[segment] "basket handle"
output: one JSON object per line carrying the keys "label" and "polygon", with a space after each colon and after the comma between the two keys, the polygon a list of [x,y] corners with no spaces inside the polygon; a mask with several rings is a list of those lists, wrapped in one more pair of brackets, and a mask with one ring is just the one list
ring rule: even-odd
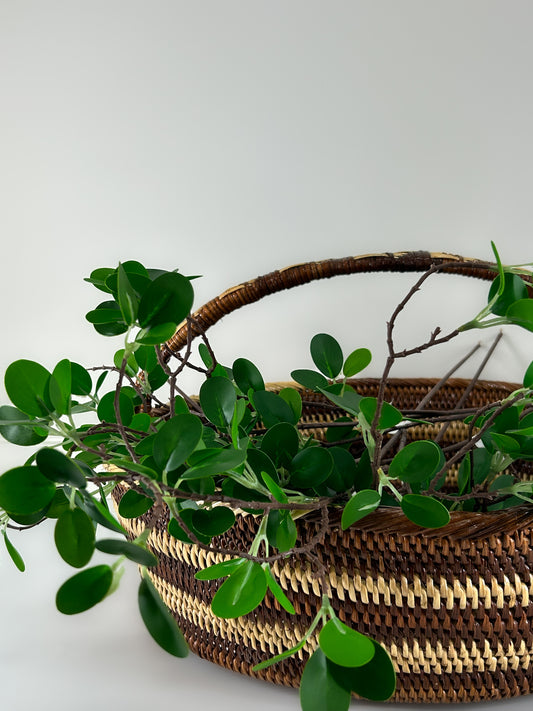
{"label": "basket handle", "polygon": [[[411,252],[383,253],[307,262],[277,270],[233,287],[208,302],[194,313],[191,318],[191,334],[193,339],[216,323],[224,316],[245,305],[256,302],[265,296],[306,283],[335,276],[364,272],[423,272],[436,265],[443,265],[441,272],[458,274],[493,281],[497,267],[494,263],[443,253],[432,253],[424,251]],[[178,352],[188,344],[188,324],[184,321],[177,329],[176,333],[165,343],[162,349],[163,355],[167,358]]]}

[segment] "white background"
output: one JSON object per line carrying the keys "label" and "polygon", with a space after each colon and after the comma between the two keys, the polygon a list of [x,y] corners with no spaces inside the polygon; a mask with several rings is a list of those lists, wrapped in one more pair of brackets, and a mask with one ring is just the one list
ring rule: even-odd
{"label": "white background", "polygon": [[[50,369],[64,356],[90,366],[109,362],[120,341],[99,338],[82,316],[102,298],[82,280],[94,268],[129,259],[204,276],[195,283],[199,305],[233,284],[294,262],[370,252],[424,249],[491,259],[490,240],[495,240],[506,263],[531,261],[533,159],[531,86],[533,5],[527,0],[372,0],[364,1],[150,0],[0,0],[0,98],[1,370],[18,357],[37,360]],[[0,704],[11,711],[107,708],[138,709],[171,705],[283,711],[299,708],[296,692],[247,679],[193,657],[179,661],[160,652],[144,630],[136,609],[137,572],[132,565],[116,595],[75,619],[62,617],[54,608],[55,590],[71,572],[55,552],[50,527],[12,536],[29,568],[22,576],[0,550]],[[213,344],[224,361],[244,354],[259,364],[268,379],[287,379],[292,368],[309,366],[308,339],[318,331],[331,331],[347,349],[369,344],[376,355],[369,374],[381,372],[385,319],[413,279],[368,276],[340,279],[277,296],[234,315],[213,331]],[[438,276],[401,323],[406,344],[425,338],[434,325],[455,326],[484,306],[486,287]],[[510,330],[486,372],[488,377],[518,380],[531,359],[532,337]],[[446,350],[400,365],[396,374],[438,375],[480,337],[474,334]],[[20,464],[25,454],[0,442],[1,469]],[[529,700],[505,702],[518,708]],[[483,331],[484,345],[494,336]]]}

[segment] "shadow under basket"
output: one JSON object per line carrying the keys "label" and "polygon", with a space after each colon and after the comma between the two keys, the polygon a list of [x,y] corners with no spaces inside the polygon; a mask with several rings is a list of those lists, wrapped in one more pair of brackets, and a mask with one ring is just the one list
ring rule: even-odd
{"label": "shadow under basket", "polygon": [[[422,530],[407,520],[399,508],[383,507],[345,531],[340,528],[340,509],[331,511],[328,531],[312,552],[326,568],[332,591],[332,605],[341,620],[385,646],[397,671],[397,690],[392,702],[465,702],[512,697],[529,693],[533,678],[533,509],[521,507],[487,513],[452,512],[450,524],[438,530]],[[252,666],[295,645],[304,634],[320,606],[322,592],[307,559],[296,555],[273,564],[272,570],[296,611],[296,615],[287,614],[269,592],[260,607],[238,620],[215,618],[209,606],[220,581],[197,581],[194,573],[224,558],[174,539],[167,531],[168,513],[157,521],[147,545],[159,558],[159,564],[149,570],[150,577],[177,621],[191,649],[201,657],[239,672],[288,686],[298,686],[305,661],[318,642],[316,633],[301,652],[256,674]],[[413,409],[437,381],[429,379],[390,380],[385,398],[400,409]],[[258,525],[253,515],[238,516],[235,527],[212,542],[235,549],[248,551]],[[518,386],[479,381],[464,406],[479,407],[506,396]],[[449,380],[428,404],[432,409],[453,410],[469,381]],[[304,416],[314,422],[324,417],[319,395],[306,392],[307,410]],[[299,539],[304,543],[318,531],[319,523],[310,516],[297,520]],[[132,539],[142,532],[151,512],[138,519],[120,519]],[[377,380],[358,380],[354,386],[363,395],[376,394]],[[531,478],[529,462],[514,471],[519,478]],[[411,436],[424,439],[432,436],[422,427]],[[460,427],[450,427],[447,437],[460,437]],[[113,493],[117,503],[124,489],[118,486]],[[342,413],[329,410],[324,422]]]}

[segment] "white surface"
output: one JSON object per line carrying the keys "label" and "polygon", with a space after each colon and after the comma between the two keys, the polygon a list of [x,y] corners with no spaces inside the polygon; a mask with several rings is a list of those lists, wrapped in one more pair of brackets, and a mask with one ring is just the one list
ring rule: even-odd
{"label": "white surface", "polygon": [[[229,0],[224,2],[4,0],[0,4],[0,196],[2,339],[0,370],[17,358],[37,359],[50,368],[64,355],[88,365],[107,362],[119,342],[100,339],[82,317],[100,298],[82,279],[94,268],[130,258],[205,275],[195,283],[199,305],[232,284],[294,262],[368,252],[426,249],[490,258],[490,239],[496,242],[506,263],[531,259],[533,150],[531,77],[533,5],[525,1],[449,0],[333,2]],[[133,565],[118,592],[98,608],[71,620],[54,611],[55,589],[71,573],[55,553],[49,528],[12,536],[29,564],[22,576],[0,552],[0,696],[2,708],[23,711],[37,704],[42,711],[71,709],[74,692],[83,689],[78,711],[111,704],[130,710],[168,705],[246,709],[298,709],[296,692],[258,683],[196,659],[176,660],[159,651],[145,633],[136,610],[137,575]],[[329,330],[350,348],[368,344],[376,352],[372,373],[379,374],[385,318],[410,281],[374,276],[345,279],[273,298],[233,316],[212,332],[214,345],[226,360],[242,354],[255,359],[270,379],[283,379],[306,359],[308,339],[318,330]],[[406,344],[437,325],[457,325],[447,307],[465,308],[466,317],[483,304],[485,288],[455,280],[441,280],[414,303],[409,324],[401,322]],[[515,346],[507,334],[486,375],[518,379],[531,358],[532,337],[523,336]],[[396,373],[436,374],[466,351],[468,339],[444,352],[400,366]],[[20,462],[20,455],[1,442],[2,470]],[[518,708],[530,700],[505,702]]]}

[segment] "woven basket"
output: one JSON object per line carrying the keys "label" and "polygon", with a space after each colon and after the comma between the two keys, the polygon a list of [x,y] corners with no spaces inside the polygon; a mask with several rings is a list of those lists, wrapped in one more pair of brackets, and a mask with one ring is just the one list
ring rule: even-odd
{"label": "woven basket", "polygon": [[[332,605],[342,621],[379,641],[388,650],[397,672],[397,690],[392,702],[462,702],[511,697],[529,693],[533,678],[533,509],[521,507],[490,513],[452,512],[450,524],[439,530],[424,531],[408,521],[399,509],[383,508],[342,532],[338,512],[331,512],[328,533],[313,551],[326,568],[333,593]],[[225,620],[214,616],[209,606],[219,582],[195,580],[196,571],[223,559],[194,545],[184,545],[166,532],[168,517],[163,515],[150,535],[149,546],[159,557],[159,565],[149,570],[153,582],[176,618],[193,652],[227,668],[284,685],[298,686],[305,660],[317,645],[316,634],[300,653],[258,673],[252,672],[253,665],[298,643],[320,607],[322,593],[307,560],[296,555],[273,565],[273,571],[296,610],[296,615],[288,615],[269,593],[258,609],[242,618]],[[300,265],[264,276],[231,289],[199,310],[193,318],[204,330],[233,310],[273,292],[324,277],[360,271],[423,271],[436,262],[447,265],[443,270],[492,280],[494,274],[485,263],[470,260],[467,267],[453,265],[464,258],[420,252],[369,256]],[[429,379],[389,380],[385,398],[400,409],[414,409],[437,381]],[[258,526],[254,516],[240,515],[234,528],[214,541],[218,544],[247,551]],[[463,405],[479,407],[508,395],[518,386],[506,383],[479,381]],[[426,405],[436,410],[449,410],[455,406],[470,381],[452,379]],[[306,392],[304,417],[313,422],[326,421],[341,414],[331,410],[325,418],[318,394]],[[319,523],[309,516],[297,521],[300,540],[307,541],[318,531]],[[166,345],[167,355],[182,349],[188,340],[184,327]],[[376,395],[378,380],[360,379],[353,383],[362,395]],[[147,519],[120,520],[133,538],[141,533]],[[436,432],[421,428],[411,436],[421,438],[435,436]],[[447,431],[450,439],[463,437],[458,424]],[[530,467],[525,465],[516,474],[529,479]]]}

